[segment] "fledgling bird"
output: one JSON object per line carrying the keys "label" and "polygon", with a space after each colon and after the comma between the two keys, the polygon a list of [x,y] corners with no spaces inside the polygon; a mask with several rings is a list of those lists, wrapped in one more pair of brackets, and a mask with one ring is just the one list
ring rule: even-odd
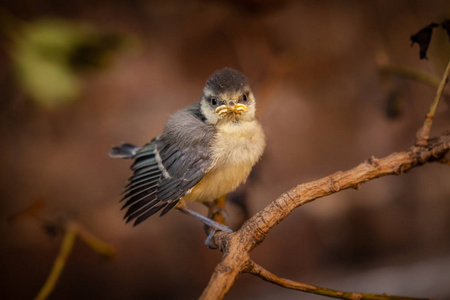
{"label": "fledgling bird", "polygon": [[230,230],[226,227],[186,208],[185,202],[194,201],[208,203],[236,189],[241,183],[245,182],[252,168],[260,158],[265,148],[265,137],[261,125],[255,118],[256,101],[245,76],[236,70],[226,68],[213,73],[205,84],[200,102],[189,106],[173,114],[166,123],[163,133],[141,148],[125,142],[111,150],[110,157],[135,159],[132,165],[133,174],[130,178],[122,199],[126,201],[123,207],[128,209],[125,215],[127,222],[135,220],[134,226],[160,211],[162,216],[175,207],[185,213],[192,215],[216,230]]}

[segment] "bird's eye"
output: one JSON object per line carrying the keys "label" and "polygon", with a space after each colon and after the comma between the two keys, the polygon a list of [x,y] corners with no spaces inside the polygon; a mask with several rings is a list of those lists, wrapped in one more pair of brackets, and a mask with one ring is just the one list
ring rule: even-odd
{"label": "bird's eye", "polygon": [[219,103],[218,102],[217,98],[213,97],[210,99],[210,103],[214,106],[215,106]]}
{"label": "bird's eye", "polygon": [[245,102],[247,102],[248,98],[246,94],[243,94],[242,96],[242,100]]}

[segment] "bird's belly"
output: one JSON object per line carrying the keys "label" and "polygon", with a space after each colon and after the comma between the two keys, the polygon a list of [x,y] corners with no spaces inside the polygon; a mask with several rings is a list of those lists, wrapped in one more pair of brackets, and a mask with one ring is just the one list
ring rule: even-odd
{"label": "bird's belly", "polygon": [[250,165],[230,165],[228,166],[223,166],[219,168],[214,168],[208,172],[198,184],[187,194],[183,197],[186,201],[207,202],[212,201],[236,189],[239,185],[245,181],[250,173],[252,166]]}
{"label": "bird's belly", "polygon": [[213,168],[206,173],[202,180],[187,193],[183,198],[187,201],[194,201],[205,202],[212,201],[236,189],[241,183],[245,182],[253,166],[259,159],[264,151],[265,143],[264,134],[260,125],[255,121],[245,123],[238,126],[232,124],[219,128],[214,142],[212,146],[213,160]]}

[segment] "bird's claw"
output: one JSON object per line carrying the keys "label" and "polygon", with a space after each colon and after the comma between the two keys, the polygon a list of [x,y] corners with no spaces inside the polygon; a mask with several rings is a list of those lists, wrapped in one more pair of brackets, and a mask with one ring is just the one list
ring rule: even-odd
{"label": "bird's claw", "polygon": [[228,233],[232,233],[233,231],[228,227],[226,225],[218,224],[221,225],[220,228],[216,228],[205,226],[209,228],[208,236],[207,237],[205,241],[205,245],[210,249],[216,249],[218,248],[214,241],[214,236],[217,231],[223,231]]}
{"label": "bird's claw", "polygon": [[216,249],[218,248],[214,241],[213,240],[214,235],[217,230],[215,229],[211,229],[205,241],[205,245],[210,249]]}

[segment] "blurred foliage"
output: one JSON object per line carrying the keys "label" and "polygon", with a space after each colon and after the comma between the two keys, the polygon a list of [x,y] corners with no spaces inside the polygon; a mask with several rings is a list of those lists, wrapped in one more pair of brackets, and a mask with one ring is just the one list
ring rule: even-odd
{"label": "blurred foliage", "polygon": [[385,106],[385,110],[386,116],[390,119],[395,119],[399,117],[400,117],[404,110],[404,96],[400,89],[392,89],[388,94],[386,100]]}
{"label": "blurred foliage", "polygon": [[82,91],[83,83],[83,77],[89,72],[101,70],[111,65],[115,54],[125,46],[127,41],[124,35],[115,33],[108,33],[102,32],[90,25],[53,18],[44,18],[28,23],[23,23],[12,32],[7,32],[12,41],[8,52],[13,63],[19,85],[30,98],[41,106],[47,108],[53,108],[78,99]]}

